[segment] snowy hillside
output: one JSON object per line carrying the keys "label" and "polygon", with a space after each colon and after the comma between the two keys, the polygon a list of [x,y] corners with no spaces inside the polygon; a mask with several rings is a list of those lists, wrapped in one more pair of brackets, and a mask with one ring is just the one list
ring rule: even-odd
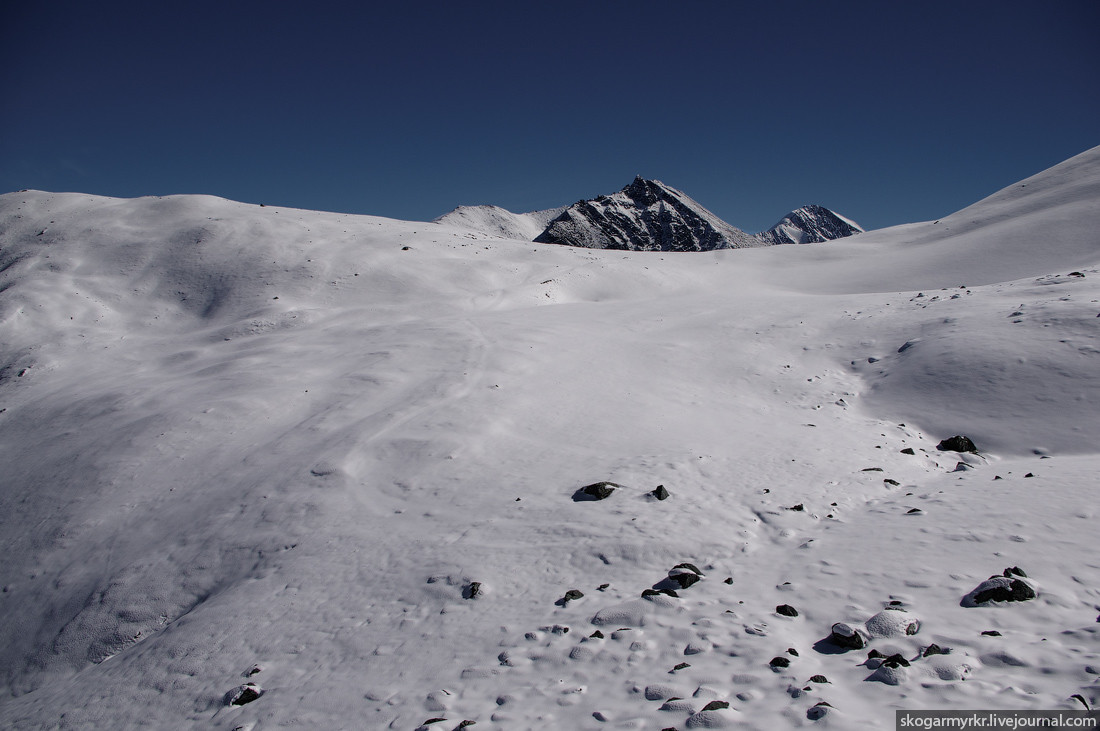
{"label": "snowy hillside", "polygon": [[794,244],[819,243],[846,237],[864,231],[858,224],[822,206],[816,205],[808,205],[794,210],[769,229],[756,235],[770,244]]}
{"label": "snowy hillside", "polygon": [[459,206],[452,211],[435,219],[435,223],[464,229],[495,237],[529,241],[533,240],[546,229],[549,222],[564,212],[564,207],[526,213],[516,214],[497,206],[489,205]]}
{"label": "snowy hillside", "polygon": [[686,252],[762,245],[760,241],[725,222],[680,191],[653,180],[645,180],[639,176],[617,193],[575,203],[550,222],[545,231],[533,240],[540,242],[601,249]]}
{"label": "snowy hillside", "polygon": [[[284,728],[485,729],[894,728],[894,709],[1073,709],[1100,702],[1100,545],[1095,481],[1100,467],[1100,147],[939,220],[866,233],[818,247],[771,246],[686,253],[597,250],[499,239],[469,228],[242,204],[205,196],[123,199],[29,191],[0,196],[0,680],[0,728]],[[605,500],[589,499],[581,488],[606,480],[618,485]],[[977,601],[999,584],[1010,588],[1022,601]]]}

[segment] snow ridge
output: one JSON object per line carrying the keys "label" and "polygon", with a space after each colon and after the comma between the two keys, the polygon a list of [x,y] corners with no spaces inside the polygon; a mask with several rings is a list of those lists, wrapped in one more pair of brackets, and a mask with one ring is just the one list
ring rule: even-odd
{"label": "snow ridge", "polygon": [[448,213],[435,219],[434,223],[453,226],[469,230],[473,230],[488,236],[529,241],[533,240],[545,229],[549,222],[563,213],[566,207],[556,208],[517,214],[495,205],[479,205],[475,206],[460,206]]}

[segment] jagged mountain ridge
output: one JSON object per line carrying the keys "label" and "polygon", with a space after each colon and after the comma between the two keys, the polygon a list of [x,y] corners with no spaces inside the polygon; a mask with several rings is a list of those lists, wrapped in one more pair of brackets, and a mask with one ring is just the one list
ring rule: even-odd
{"label": "jagged mountain ridge", "polygon": [[769,229],[756,235],[761,239],[770,244],[793,244],[816,243],[842,238],[858,233],[863,233],[864,229],[855,222],[819,205],[811,204],[794,210]]}
{"label": "jagged mountain ridge", "polygon": [[433,222],[479,231],[485,235],[588,248],[649,251],[693,251],[753,247],[786,243],[811,243],[835,239],[864,231],[855,223],[819,205],[805,206],[790,213],[769,230],[753,235],[731,225],[682,192],[657,180],[648,180],[639,176],[617,193],[579,201],[567,207],[517,214],[493,205],[459,206]]}
{"label": "jagged mountain ridge", "polygon": [[550,223],[534,241],[604,249],[675,251],[700,251],[758,246],[763,243],[751,235],[727,223],[683,193],[658,181],[638,178],[617,193],[575,203]]}

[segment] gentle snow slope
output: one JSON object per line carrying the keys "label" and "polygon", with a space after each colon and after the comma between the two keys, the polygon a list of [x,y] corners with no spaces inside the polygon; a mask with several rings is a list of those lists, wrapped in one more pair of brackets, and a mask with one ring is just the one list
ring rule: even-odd
{"label": "gentle snow slope", "polygon": [[[1,726],[17,728],[418,728],[455,728],[468,719],[479,729],[781,727],[893,728],[895,708],[1074,708],[1073,694],[1098,702],[1100,565],[1095,537],[1100,327],[1100,147],[936,223],[916,224],[820,245],[681,254],[599,251],[498,240],[452,226],[254,206],[201,196],[121,200],[33,191],[0,196],[0,506]],[[894,600],[922,620],[918,635],[877,636],[871,646],[912,660],[895,685],[874,681],[863,650],[838,655],[820,642],[838,620],[860,626]],[[1018,564],[1029,572],[1040,597],[1018,605],[964,608],[960,600],[989,575]],[[685,560],[707,575],[676,598],[639,596]],[[624,485],[604,502],[573,502],[574,490],[601,479]],[[936,451],[937,442],[958,432],[974,437],[983,455]],[[226,705],[227,692],[254,681],[265,693],[247,706]],[[953,648],[948,656],[917,659],[929,643]],[[646,495],[660,483],[672,493],[664,502]],[[799,617],[777,616],[778,604],[796,606]],[[709,699],[731,707],[701,712]]]}

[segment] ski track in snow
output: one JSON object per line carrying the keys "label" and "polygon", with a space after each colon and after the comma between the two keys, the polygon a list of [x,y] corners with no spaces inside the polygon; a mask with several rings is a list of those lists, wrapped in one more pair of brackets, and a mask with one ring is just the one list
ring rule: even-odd
{"label": "ski track in snow", "polygon": [[[440,728],[535,729],[783,727],[893,728],[895,708],[1075,708],[1100,702],[1100,564],[1095,536],[1100,327],[1100,147],[947,218],[818,245],[685,254],[594,251],[495,239],[446,225],[252,206],[201,196],[116,200],[73,194],[15,193],[0,197],[0,445],[6,464],[0,496],[1,725],[13,728]],[[1030,602],[964,608],[960,600],[991,574],[1022,566],[1040,594]],[[837,621],[874,634],[867,649],[842,652],[824,641]],[[641,597],[686,561],[704,577],[676,594]],[[573,502],[577,488],[604,479],[622,485],[606,501]],[[981,454],[937,451],[940,438],[968,434]],[[911,660],[895,674],[876,670],[869,648]],[[264,691],[248,705],[228,705],[227,694],[248,681]],[[919,619],[917,634],[890,634],[894,615]],[[951,653],[920,658],[933,642]]]}

